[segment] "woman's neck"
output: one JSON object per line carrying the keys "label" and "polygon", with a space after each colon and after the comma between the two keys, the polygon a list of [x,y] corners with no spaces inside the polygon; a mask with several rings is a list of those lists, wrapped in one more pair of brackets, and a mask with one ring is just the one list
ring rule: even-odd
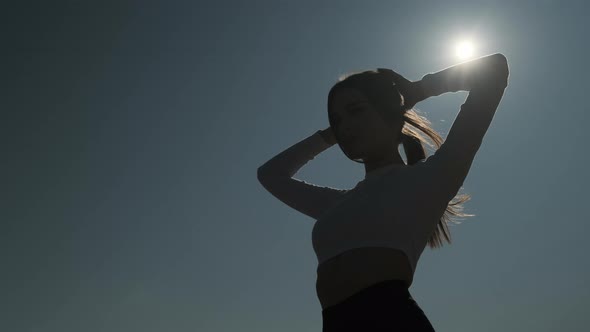
{"label": "woman's neck", "polygon": [[385,159],[375,160],[364,160],[366,176],[369,175],[377,170],[387,167],[392,166],[407,166],[406,164],[399,154],[400,153],[395,153],[390,157]]}

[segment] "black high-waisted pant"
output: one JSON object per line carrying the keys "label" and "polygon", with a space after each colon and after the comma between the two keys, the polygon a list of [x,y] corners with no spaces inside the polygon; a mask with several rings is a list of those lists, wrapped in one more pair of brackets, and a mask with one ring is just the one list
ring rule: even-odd
{"label": "black high-waisted pant", "polygon": [[411,296],[405,282],[401,280],[387,280],[370,286],[356,293],[339,303],[322,310],[323,325],[322,332],[343,332],[347,331],[356,332],[435,332],[435,330],[421,309]]}

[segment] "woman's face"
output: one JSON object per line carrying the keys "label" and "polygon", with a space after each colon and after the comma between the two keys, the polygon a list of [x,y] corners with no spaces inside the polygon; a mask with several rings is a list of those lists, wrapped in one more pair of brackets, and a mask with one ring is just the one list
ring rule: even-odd
{"label": "woman's face", "polygon": [[350,88],[341,88],[334,95],[331,112],[329,115],[331,119],[332,129],[342,149],[352,158],[360,158],[375,157],[391,151],[395,138],[395,134],[392,129],[383,119],[375,108],[370,104],[368,100],[361,91]]}

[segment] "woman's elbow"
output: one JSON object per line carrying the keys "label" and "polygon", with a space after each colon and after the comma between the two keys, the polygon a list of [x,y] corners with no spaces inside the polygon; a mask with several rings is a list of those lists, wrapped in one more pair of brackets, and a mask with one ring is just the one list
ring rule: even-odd
{"label": "woman's elbow", "polygon": [[507,58],[503,54],[499,53],[496,53],[489,57],[493,59],[492,68],[493,66],[493,78],[495,82],[503,87],[505,87],[508,85],[509,69]]}
{"label": "woman's elbow", "polygon": [[472,84],[472,89],[482,89],[487,90],[493,88],[505,89],[508,83],[509,70],[507,58],[502,53],[496,53],[494,54],[488,55],[481,58],[474,65],[476,66],[474,70],[478,73],[474,76],[474,80]]}

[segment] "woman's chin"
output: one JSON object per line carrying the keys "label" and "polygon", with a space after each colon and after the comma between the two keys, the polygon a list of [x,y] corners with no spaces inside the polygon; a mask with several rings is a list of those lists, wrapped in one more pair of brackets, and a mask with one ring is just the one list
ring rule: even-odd
{"label": "woman's chin", "polygon": [[348,157],[352,159],[362,159],[365,157],[363,153],[357,149],[351,148],[349,148],[345,150]]}
{"label": "woman's chin", "polygon": [[341,150],[344,151],[347,156],[351,159],[362,159],[365,157],[363,151],[359,148],[357,143],[353,141],[354,142],[348,142],[345,144],[340,144]]}

